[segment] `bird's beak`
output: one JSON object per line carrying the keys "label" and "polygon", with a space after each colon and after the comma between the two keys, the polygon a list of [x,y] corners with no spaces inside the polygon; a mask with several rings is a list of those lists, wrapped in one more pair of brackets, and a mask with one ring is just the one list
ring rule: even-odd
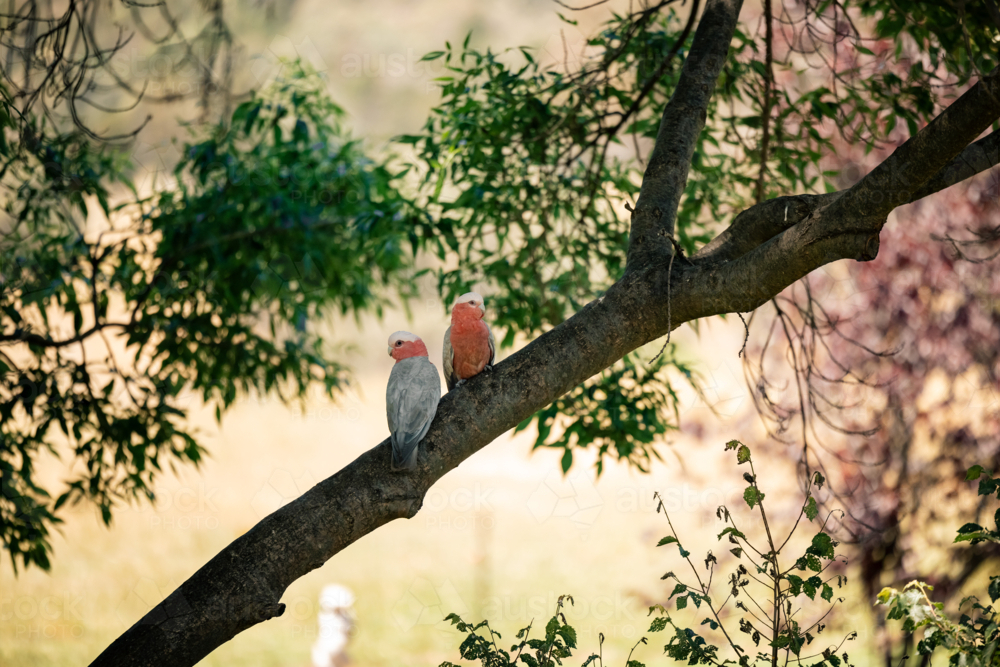
{"label": "bird's beak", "polygon": [[387,347],[388,352],[388,356],[390,356],[391,357],[393,352],[393,348],[390,346]]}

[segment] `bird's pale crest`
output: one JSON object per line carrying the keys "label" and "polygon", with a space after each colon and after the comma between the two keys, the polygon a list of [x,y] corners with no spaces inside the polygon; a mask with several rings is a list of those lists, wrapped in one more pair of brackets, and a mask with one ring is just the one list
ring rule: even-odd
{"label": "bird's pale crest", "polygon": [[397,331],[390,335],[388,342],[388,352],[390,356],[393,354],[393,350],[401,346],[407,342],[416,342],[421,340],[419,336],[406,331]]}
{"label": "bird's pale crest", "polygon": [[473,292],[469,292],[459,297],[455,305],[466,303],[480,308],[481,309],[485,310],[485,302],[483,297],[479,293]]}
{"label": "bird's pale crest", "polygon": [[388,340],[388,345],[391,353],[392,349],[400,346],[406,342],[416,342],[421,340],[419,336],[406,331],[397,331],[390,336]]}

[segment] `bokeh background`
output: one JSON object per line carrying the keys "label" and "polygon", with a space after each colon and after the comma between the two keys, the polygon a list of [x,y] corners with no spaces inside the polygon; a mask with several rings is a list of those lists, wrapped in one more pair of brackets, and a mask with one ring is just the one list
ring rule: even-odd
{"label": "bokeh background", "polygon": [[[659,580],[668,570],[685,571],[675,549],[654,547],[668,531],[663,515],[655,511],[654,491],[659,493],[697,563],[707,550],[727,551],[714,537],[723,528],[714,511],[726,503],[752,536],[761,527],[741,501],[745,483],[723,443],[735,437],[749,443],[767,464],[760,481],[777,524],[788,529],[803,502],[795,474],[796,446],[761,445],[768,437],[746,385],[741,357],[745,329],[739,321],[718,319],[675,333],[680,356],[693,364],[702,378],[703,394],[680,389],[681,428],[660,447],[662,458],[648,473],[609,464],[598,478],[588,458],[578,455],[569,475],[560,473],[559,452],[531,451],[534,433],[506,434],[435,484],[415,518],[396,521],[359,541],[287,589],[284,615],[250,629],[211,654],[202,665],[305,666],[317,634],[318,593],[328,583],[346,584],[356,594],[356,627],[348,650],[355,665],[430,665],[457,660],[461,637],[442,618],[454,611],[468,620],[485,618],[508,639],[529,623],[542,628],[563,593],[575,597],[565,616],[579,631],[580,656],[596,652],[603,634],[605,664],[621,664],[648,628],[647,606],[664,601],[671,586]],[[247,396],[218,423],[192,396],[188,404],[211,456],[201,467],[162,475],[156,489],[157,502],[120,508],[109,530],[90,506],[75,507],[54,539],[53,571],[28,570],[15,577],[5,555],[0,570],[0,664],[15,666],[86,664],[213,555],[260,520],[387,437],[383,392],[391,365],[384,342],[394,330],[407,329],[422,335],[438,368],[447,314],[430,281],[421,284],[422,298],[379,319],[329,320],[329,332],[355,371],[351,389],[335,403],[318,391],[302,405],[286,406],[270,396]],[[283,58],[302,58],[326,76],[330,94],[348,113],[347,125],[376,150],[392,136],[417,131],[437,99],[441,62],[421,62],[421,55],[472,34],[471,44],[482,48],[533,47],[550,60],[573,60],[589,30],[607,16],[606,11],[583,14],[578,30],[558,20],[556,3],[540,0],[499,3],[392,0],[333,3],[305,0],[287,4],[233,3],[226,16],[243,50],[234,77],[236,90],[262,87],[282,73]],[[196,105],[159,107],[132,147],[140,188],[165,180],[186,130],[180,121],[199,117]],[[833,626],[859,632],[852,649],[862,665],[877,654],[875,611],[848,565],[851,577]],[[968,385],[957,414],[992,413],[1000,403],[995,390],[978,375],[934,377],[930,367],[920,375],[915,397],[929,402],[957,382]],[[846,264],[826,268],[820,278],[831,303],[857,305],[861,288]],[[162,66],[148,44],[138,39],[122,66],[138,79]],[[661,660],[662,634],[637,649],[635,657],[650,664]],[[170,3],[196,32],[200,15],[195,6]],[[926,466],[939,465],[933,437],[927,436]],[[63,473],[54,459],[43,473],[55,479]],[[881,409],[875,402],[858,410],[859,420]],[[984,573],[962,584],[982,588]],[[958,526],[942,522],[943,539]],[[169,85],[194,85],[181,75]],[[109,116],[109,127],[125,120]]]}

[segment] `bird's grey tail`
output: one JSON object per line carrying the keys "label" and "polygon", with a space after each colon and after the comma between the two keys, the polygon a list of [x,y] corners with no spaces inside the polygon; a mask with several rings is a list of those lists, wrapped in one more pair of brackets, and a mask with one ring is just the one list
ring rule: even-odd
{"label": "bird's grey tail", "polygon": [[415,442],[409,450],[402,453],[403,460],[400,460],[400,453],[398,453],[396,445],[392,449],[392,470],[413,470],[416,466],[419,446],[419,442]]}

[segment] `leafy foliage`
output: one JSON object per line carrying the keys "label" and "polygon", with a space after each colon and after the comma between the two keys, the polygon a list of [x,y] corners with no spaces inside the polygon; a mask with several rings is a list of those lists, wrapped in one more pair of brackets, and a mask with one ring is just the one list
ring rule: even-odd
{"label": "leafy foliage", "polygon": [[[547,67],[527,48],[496,53],[448,43],[425,58],[443,61],[442,100],[419,133],[397,138],[415,151],[414,170],[419,180],[417,198],[437,220],[440,258],[456,257],[438,270],[439,289],[445,304],[474,285],[488,295],[503,347],[512,345],[518,335],[530,338],[554,326],[601,294],[623,272],[629,223],[623,212],[641,184],[646,154],[659,129],[660,114],[674,90],[688,46],[689,23],[662,2],[630,14],[612,16],[588,42],[579,67],[569,72],[560,64]],[[811,0],[782,8],[778,36],[767,43],[762,25],[739,25],[697,142],[675,226],[678,245],[691,254],[754,200],[755,183],[762,182],[760,197],[837,189],[852,182],[829,164],[847,141],[871,149],[900,142],[930,120],[971,77],[970,62],[991,70],[995,26],[981,6],[963,11],[958,31],[950,11],[922,2],[913,18],[890,2]],[[574,448],[596,447],[600,462],[610,452],[642,468],[657,455],[653,446],[677,423],[662,417],[624,426],[618,438],[605,431],[609,412],[594,401],[622,378],[637,379],[628,361],[595,377],[561,402],[566,437],[550,437],[560,430],[551,409],[520,426],[538,425],[537,446],[563,448],[563,469],[572,464]],[[640,404],[656,403],[673,390],[658,366],[627,387]],[[762,91],[769,82],[780,82],[767,106]],[[762,147],[766,127],[770,130],[767,152]]]}
{"label": "leafy foliage", "polygon": [[[1000,654],[997,650],[1000,634],[996,610],[990,605],[982,605],[975,596],[966,597],[959,605],[960,616],[956,623],[946,615],[944,603],[932,601],[929,595],[935,588],[921,581],[911,581],[902,590],[886,587],[877,595],[876,604],[890,607],[886,619],[903,621],[903,631],[909,634],[924,627],[923,637],[916,646],[919,654],[929,656],[939,647],[951,652],[950,664],[984,667],[1000,665]],[[1000,523],[997,530],[987,530],[975,524],[967,524],[958,530],[955,542],[969,542],[973,545],[982,542],[1000,543]],[[995,495],[1000,499],[1000,480],[994,478],[979,464],[967,470],[966,481],[979,480],[979,495],[988,498]],[[993,604],[1000,598],[1000,575],[993,575],[987,591]],[[1000,507],[995,515],[1000,521]]]}
{"label": "leafy foliage", "polygon": [[[767,545],[758,547],[738,528],[729,509],[720,505],[716,516],[727,525],[717,537],[731,545],[734,567],[723,598],[712,590],[712,582],[719,560],[710,550],[704,560],[705,576],[690,558],[690,552],[684,549],[662,501],[656,493],[657,513],[663,511],[672,532],[658,541],[656,547],[675,545],[693,573],[695,583],[685,583],[671,570],[660,579],[674,582],[670,596],[676,610],[705,616],[699,625],[709,627],[703,635],[675,619],[663,604],[651,605],[649,634],[667,631],[669,637],[663,651],[671,660],[693,665],[799,664],[845,666],[851,664],[842,644],[857,637],[854,632],[835,646],[807,649],[826,629],[824,621],[834,605],[833,592],[847,583],[847,576],[827,573],[839,558],[835,553],[836,542],[825,532],[828,517],[801,556],[792,558],[794,565],[782,570],[777,559],[789,544],[803,517],[813,521],[809,507],[816,507],[812,492],[826,483],[822,475],[815,473],[806,491],[806,500],[786,538],[779,545],[774,538],[763,505],[763,494],[757,486],[750,449],[735,439],[726,444],[726,450],[737,450],[737,465],[751,464],[747,488],[755,491],[755,502],[747,505],[759,513],[767,534]],[[480,661],[484,667],[511,667],[519,662],[533,667],[559,664],[576,646],[576,634],[558,611],[547,625],[545,639],[529,640],[530,625],[516,634],[521,641],[506,651],[496,646],[500,636],[485,620],[473,626],[452,613],[446,619],[467,635],[460,646],[461,658]],[[816,596],[832,607],[806,627],[797,620],[800,610],[792,607],[801,594],[818,603]],[[731,605],[738,611],[738,628],[758,648],[771,646],[771,651],[753,651],[736,642],[727,627],[732,625],[734,613],[726,609]],[[649,643],[645,635],[635,644],[626,661],[626,667],[645,667],[631,656],[639,645]],[[603,664],[603,651],[589,657],[582,665]],[[560,609],[572,597],[561,596],[557,604]],[[719,652],[728,646],[732,657],[722,657]],[[526,647],[535,651],[534,655],[525,654]],[[447,661],[440,667],[456,667]],[[803,571],[802,577],[791,572]]]}
{"label": "leafy foliage", "polygon": [[534,448],[546,447],[565,450],[561,461],[564,474],[572,465],[574,448],[596,448],[599,455],[595,464],[598,476],[603,470],[604,458],[608,456],[627,461],[645,473],[654,459],[661,459],[655,447],[664,433],[675,429],[679,421],[678,398],[667,371],[673,368],[697,390],[698,386],[693,371],[673,355],[662,355],[646,368],[637,354],[630,354],[591,381],[574,389],[519,425],[515,432],[525,429],[535,420],[539,424]]}
{"label": "leafy foliage", "polygon": [[[719,560],[710,551],[704,560],[705,577],[683,548],[662,500],[658,500],[657,512],[663,511],[672,533],[661,539],[659,545],[676,543],[694,575],[694,583],[686,583],[672,570],[661,578],[676,581],[671,595],[677,611],[705,606],[707,613],[701,624],[721,633],[721,641],[731,649],[733,658],[719,659],[719,647],[697,634],[693,629],[680,627],[663,605],[652,606],[649,614],[658,614],[649,631],[661,631],[669,625],[675,632],[664,649],[669,657],[692,664],[753,664],[760,662],[775,665],[819,659],[809,664],[850,664],[846,653],[838,654],[844,641],[809,656],[806,648],[827,628],[823,622],[830,610],[808,625],[800,624],[792,604],[802,594],[817,603],[816,596],[833,605],[834,587],[841,588],[848,580],[842,573],[829,574],[828,570],[839,561],[834,548],[838,545],[825,531],[829,516],[801,556],[791,558],[792,566],[782,570],[777,559],[789,544],[803,517],[812,523],[817,517],[812,489],[821,487],[825,480],[818,472],[810,481],[802,507],[787,536],[780,543],[773,533],[764,508],[765,495],[758,486],[750,448],[735,439],[725,444],[725,449],[735,451],[738,465],[749,464],[750,472],[743,474],[747,484],[743,497],[750,509],[759,512],[767,537],[767,545],[759,546],[751,543],[736,523],[730,510],[723,505],[718,508],[716,516],[727,525],[717,537],[729,543],[735,566],[728,579],[728,594],[721,600],[712,591],[712,582]],[[772,650],[752,652],[736,642],[725,626],[731,622],[731,614],[724,613],[730,603],[743,613],[738,620],[740,632],[749,636],[755,647],[770,646]]]}
{"label": "leafy foliage", "polygon": [[[576,648],[576,631],[569,625],[560,610],[566,602],[573,605],[573,597],[566,595],[558,597],[556,613],[546,624],[544,638],[530,638],[531,624],[517,632],[516,637],[520,641],[507,651],[497,647],[497,640],[502,639],[501,635],[490,627],[487,620],[475,625],[463,621],[457,614],[451,613],[445,618],[461,632],[467,634],[460,647],[460,656],[466,660],[478,660],[485,667],[512,667],[519,662],[530,667],[554,667],[562,664],[563,659],[572,655],[572,650]],[[449,662],[443,662],[439,667],[459,667]],[[484,627],[487,635],[478,634]],[[590,658],[585,664],[589,664],[596,656]]]}
{"label": "leafy foliage", "polygon": [[[425,220],[397,193],[397,174],[367,157],[340,125],[341,110],[327,99],[316,74],[294,68],[269,91],[238,106],[230,120],[184,148],[174,188],[112,207],[110,185],[127,181],[111,151],[94,149],[78,135],[36,135],[36,146],[5,144],[5,211],[12,224],[0,247],[0,416],[3,542],[17,564],[49,567],[47,534],[64,502],[93,501],[109,523],[115,500],[153,496],[152,480],[168,461],[198,463],[205,453],[184,421],[191,395],[215,406],[218,419],[241,392],[275,392],[286,401],[301,396],[317,382],[332,393],[346,381],[345,371],[319,333],[322,314],[379,312],[391,296],[406,298],[412,291],[413,260],[430,232]],[[63,491],[56,494],[34,481],[34,461],[43,449],[81,463]],[[88,234],[84,220],[91,195],[112,224],[100,234]]]}

